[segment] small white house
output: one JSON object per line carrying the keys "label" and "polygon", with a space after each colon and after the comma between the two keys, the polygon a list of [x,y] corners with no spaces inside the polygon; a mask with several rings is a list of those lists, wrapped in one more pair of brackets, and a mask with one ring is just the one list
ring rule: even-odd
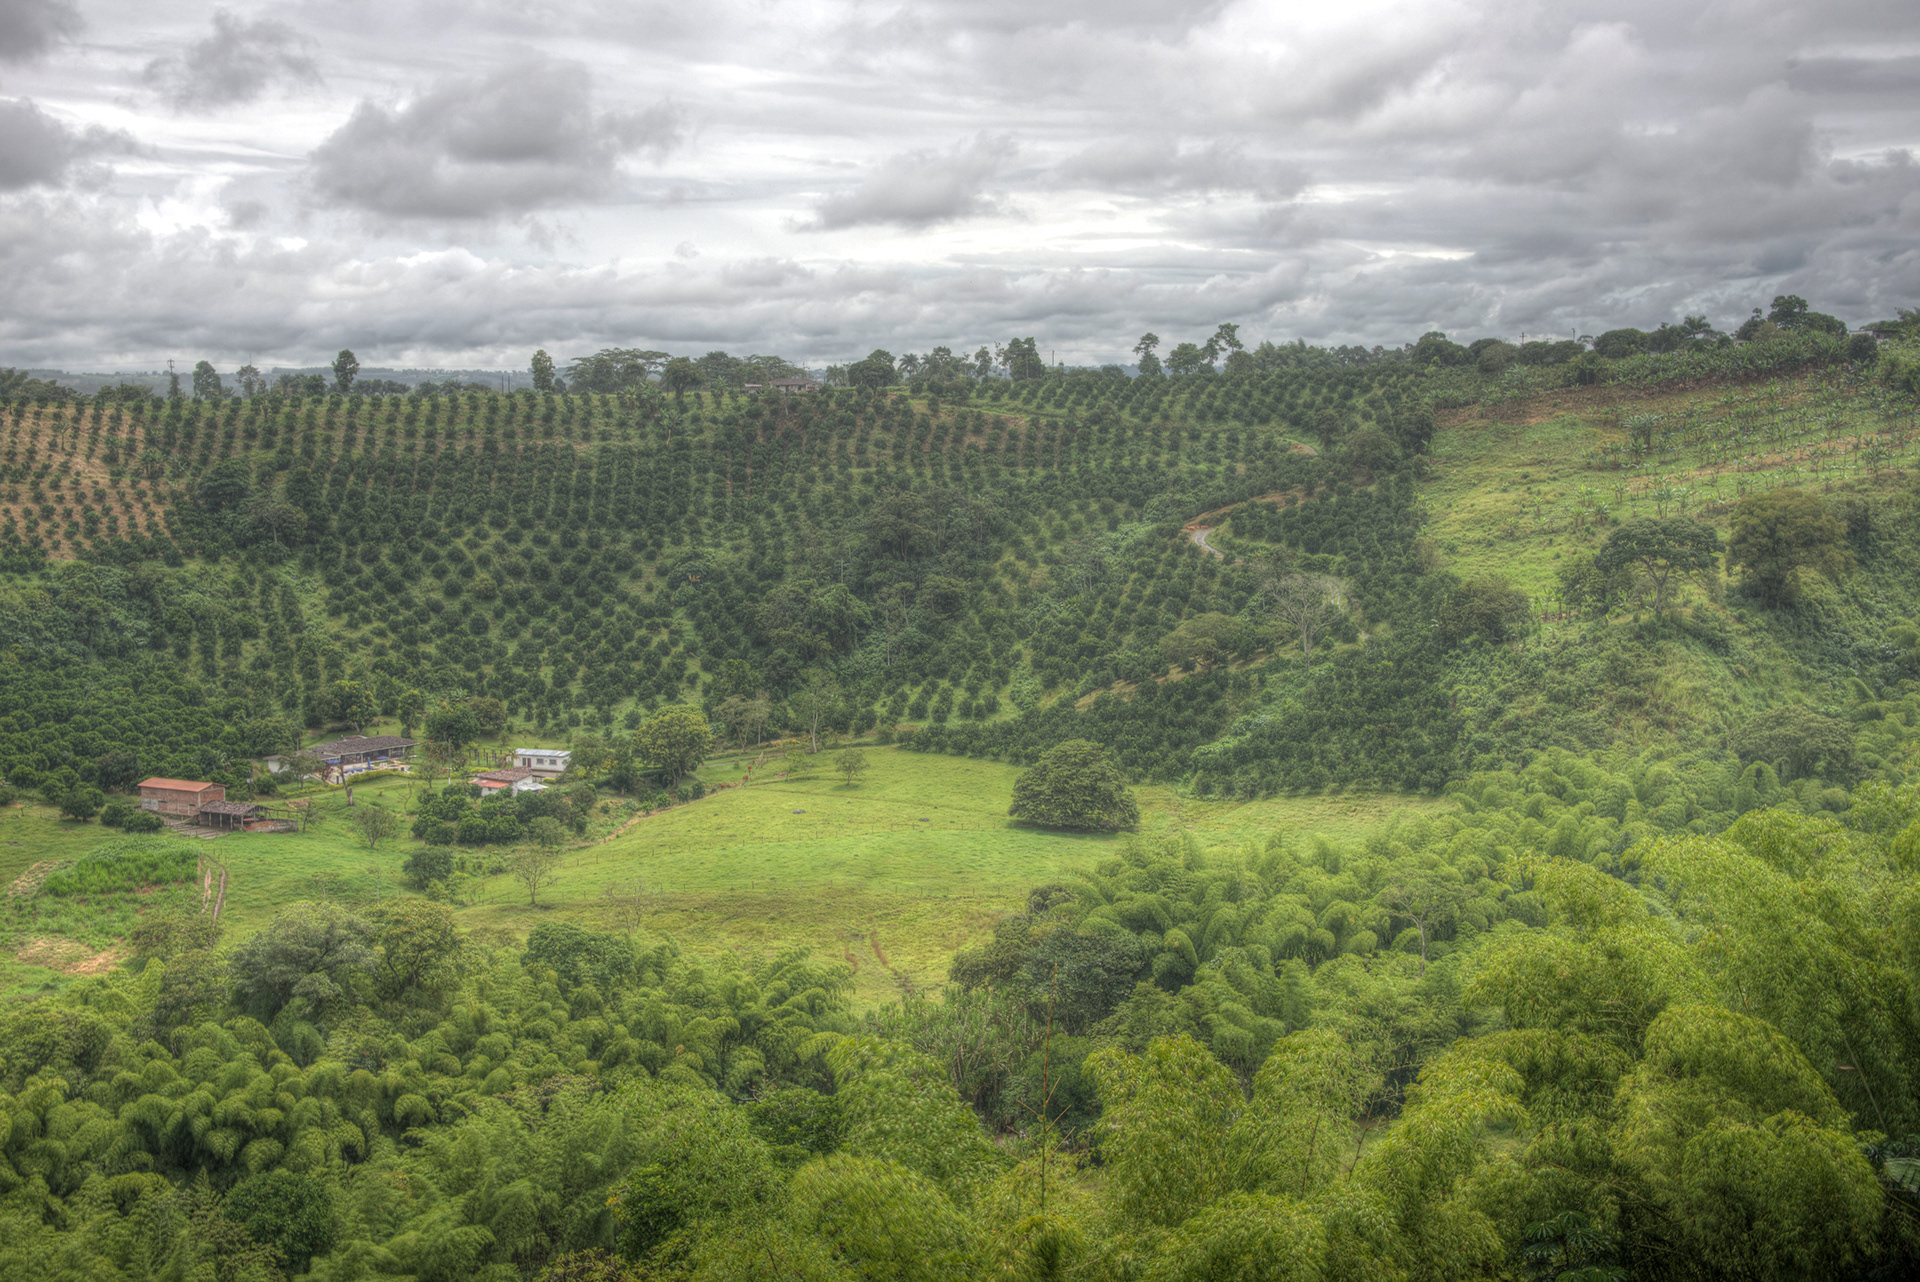
{"label": "small white house", "polygon": [[565,772],[570,762],[570,751],[561,749],[533,748],[515,749],[513,768],[530,770],[537,777],[556,777]]}

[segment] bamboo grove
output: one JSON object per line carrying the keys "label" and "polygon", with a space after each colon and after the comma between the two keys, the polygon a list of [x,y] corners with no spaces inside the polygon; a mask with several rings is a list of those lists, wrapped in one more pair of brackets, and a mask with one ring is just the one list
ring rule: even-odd
{"label": "bamboo grove", "polygon": [[275,1278],[816,1279],[1599,1276],[1628,1278],[1873,1277],[1910,1267],[1917,1251],[1920,979],[1911,945],[1920,792],[1863,785],[1844,819],[1755,805],[1720,836],[1661,831],[1621,841],[1647,815],[1684,816],[1693,785],[1657,760],[1596,765],[1565,755],[1470,780],[1456,809],[1351,847],[1277,833],[1240,851],[1203,852],[1190,838],[1137,841],[1075,885],[1040,885],[986,944],[958,957],[949,993],[855,1016],[846,1007],[847,968],[789,951],[756,964],[696,960],[644,935],[543,923],[521,947],[461,937],[446,906],[406,898],[364,913],[327,901],[289,905],[259,935],[227,948],[192,915],[158,915],[135,935],[139,964],[0,1017],[0,1266],[14,1276]]}

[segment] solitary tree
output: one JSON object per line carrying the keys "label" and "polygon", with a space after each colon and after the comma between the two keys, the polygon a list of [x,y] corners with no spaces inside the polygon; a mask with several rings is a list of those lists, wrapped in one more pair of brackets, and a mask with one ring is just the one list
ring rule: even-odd
{"label": "solitary tree", "polygon": [[1638,570],[1655,590],[1654,613],[1662,613],[1669,583],[1676,577],[1708,576],[1717,568],[1720,545],[1719,534],[1711,528],[1687,517],[1631,520],[1614,531],[1594,560],[1594,568],[1606,576],[1630,567]]}
{"label": "solitary tree", "polygon": [[255,492],[246,502],[247,515],[257,529],[265,531],[277,545],[281,544],[283,533],[296,533],[306,527],[308,518],[305,511],[288,500],[283,489],[263,489]]}
{"label": "solitary tree", "polygon": [[858,777],[863,775],[869,770],[869,762],[864,752],[857,747],[844,749],[837,754],[834,767],[843,777],[847,786],[852,786]]}
{"label": "solitary tree", "polygon": [[342,395],[348,395],[359,371],[359,363],[353,352],[348,349],[342,349],[332,363],[331,368],[333,372],[336,391]]}
{"label": "solitary tree", "polygon": [[709,722],[698,709],[685,705],[674,705],[658,711],[648,718],[635,735],[635,746],[641,758],[652,768],[662,773],[670,785],[696,770],[713,749],[713,735]]}
{"label": "solitary tree", "polygon": [[400,721],[402,737],[411,738],[415,726],[420,720],[425,710],[426,703],[424,694],[418,689],[408,688],[398,695],[394,703],[394,711]]}
{"label": "solitary tree", "polygon": [[715,715],[727,732],[727,736],[741,748],[745,748],[745,729],[748,719],[749,700],[739,695],[726,697],[715,709]]}
{"label": "solitary tree", "polygon": [[370,975],[376,964],[371,923],[336,905],[324,903],[298,903],[281,910],[268,926],[242,944],[233,955],[232,972],[238,1002],[257,1016],[269,1021],[296,996],[317,1007],[351,992],[355,976]]}
{"label": "solitary tree", "polygon": [[349,817],[350,823],[366,843],[370,850],[377,850],[379,843],[397,834],[401,826],[400,818],[392,812],[374,804],[367,804],[354,807]]}
{"label": "solitary tree", "polygon": [[420,899],[400,899],[381,909],[376,918],[380,963],[379,983],[389,996],[396,996],[410,989],[437,987],[436,982],[458,965],[463,944],[449,906]]}
{"label": "solitary tree", "polygon": [[410,763],[409,773],[412,778],[417,779],[424,790],[430,793],[435,783],[446,776],[448,772],[448,766],[438,753],[428,752],[413,759]]}
{"label": "solitary tree", "polygon": [[1143,376],[1161,376],[1164,368],[1155,351],[1161,340],[1158,335],[1149,332],[1144,334],[1132,350],[1136,356],[1138,372]]}
{"label": "solitary tree", "polygon": [[99,813],[105,804],[105,797],[100,789],[87,785],[78,785],[69,789],[62,795],[59,808],[62,816],[86,823]]}
{"label": "solitary tree", "polygon": [[669,360],[662,368],[660,378],[662,390],[669,392],[679,399],[683,398],[686,391],[698,386],[701,381],[699,369],[690,358],[680,357]]}
{"label": "solitary tree", "polygon": [[450,705],[443,704],[426,717],[426,732],[430,738],[455,751],[472,743],[479,737],[480,725],[474,710],[465,703]]}
{"label": "solitary tree", "polygon": [[528,841],[516,849],[510,863],[512,874],[528,890],[530,906],[537,907],[538,890],[549,885],[556,879],[565,840],[565,831],[559,821],[549,816],[542,816],[529,824]]}
{"label": "solitary tree", "polygon": [[195,366],[192,377],[193,397],[197,400],[223,400],[226,394],[221,377],[210,362],[201,359]]}
{"label": "solitary tree", "polygon": [[1417,870],[1397,877],[1380,892],[1379,903],[1391,912],[1411,921],[1419,936],[1421,974],[1425,974],[1433,931],[1453,919],[1467,896],[1459,875],[1450,868],[1443,866],[1432,870]]}
{"label": "solitary tree", "polygon": [[543,348],[535,352],[531,360],[531,374],[533,389],[538,392],[547,393],[555,390],[555,368],[553,360]]}
{"label": "solitary tree", "polygon": [[1117,767],[1108,759],[1103,747],[1083,739],[1067,740],[1048,751],[1016,781],[1009,813],[1012,817],[1045,826],[1084,830],[1111,831],[1136,826],[1139,816],[1137,801]]}
{"label": "solitary tree", "polygon": [[819,752],[819,726],[840,695],[839,683],[829,669],[815,666],[802,671],[801,688],[793,697],[794,708],[808,726],[811,752]]}
{"label": "solitary tree", "polygon": [[1800,489],[1785,489],[1747,497],[1735,504],[1727,549],[1729,565],[1741,569],[1744,581],[1764,599],[1772,603],[1791,603],[1801,594],[1804,572],[1811,570],[1837,580],[1851,570],[1853,562],[1845,543],[1845,527],[1819,496]]}
{"label": "solitary tree", "polygon": [[1294,628],[1299,635],[1305,657],[1310,661],[1315,640],[1344,612],[1346,587],[1344,580],[1331,576],[1308,573],[1292,573],[1269,580],[1264,586],[1269,611],[1277,618]]}

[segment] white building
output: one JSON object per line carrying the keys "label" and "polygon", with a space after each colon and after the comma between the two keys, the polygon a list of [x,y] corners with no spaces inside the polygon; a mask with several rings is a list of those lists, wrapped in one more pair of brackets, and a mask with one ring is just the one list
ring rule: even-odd
{"label": "white building", "polygon": [[564,773],[570,762],[570,750],[539,748],[515,749],[513,764],[514,768],[530,770],[538,777],[554,777]]}

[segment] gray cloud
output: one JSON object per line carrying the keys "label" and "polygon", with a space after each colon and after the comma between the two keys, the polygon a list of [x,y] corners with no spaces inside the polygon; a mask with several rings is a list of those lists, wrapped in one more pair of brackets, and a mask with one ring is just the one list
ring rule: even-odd
{"label": "gray cloud", "polygon": [[1201,192],[1246,191],[1271,199],[1296,195],[1305,183],[1305,173],[1298,166],[1254,157],[1243,144],[1214,142],[1185,147],[1169,136],[1136,135],[1100,141],[1072,155],[1060,164],[1056,173],[1063,182],[1122,192]]}
{"label": "gray cloud", "polygon": [[[926,0],[824,0],[803,7],[721,0],[695,11],[597,0],[406,0],[374,8],[325,0],[302,21],[328,34],[327,122],[262,91],[254,108],[205,121],[155,120],[153,163],[102,174],[81,121],[121,122],[123,68],[207,42],[206,17],[151,10],[114,49],[76,45],[59,63],[9,69],[9,93],[43,106],[0,144],[0,250],[2,363],[47,363],[170,344],[305,358],[352,346],[366,358],[473,364],[604,342],[685,350],[738,346],[812,360],[1034,334],[1069,361],[1115,357],[1144,329],[1186,338],[1235,319],[1249,338],[1400,342],[1435,326],[1462,334],[1584,332],[1702,312],[1725,325],[1782,291],[1855,322],[1920,302],[1920,10],[1909,0],[1744,0],[1703,8],[1656,0],[1372,0],[1307,10],[1260,0]],[[699,151],[675,147],[686,126],[673,110],[620,114],[668,87],[700,123]],[[486,71],[502,46],[567,54]],[[98,27],[133,0],[87,0]],[[624,170],[649,152],[660,166],[644,183]]]}
{"label": "gray cloud", "polygon": [[1909,95],[1920,94],[1920,55],[1907,54],[1878,58],[1824,56],[1793,60],[1788,67],[1787,82],[1791,87],[1805,92],[1822,94]]}
{"label": "gray cloud", "polygon": [[828,230],[870,225],[893,225],[915,229],[966,217],[996,212],[1003,206],[986,189],[1016,152],[1011,137],[982,134],[944,151],[914,150],[887,158],[855,189],[824,199],[818,206],[814,226]]}
{"label": "gray cloud", "polygon": [[268,19],[247,22],[224,9],[217,9],[212,16],[213,33],[189,45],[181,54],[150,60],[143,76],[176,110],[197,111],[254,102],[276,83],[311,86],[321,84],[321,76],[310,54],[313,42],[284,23]]}
{"label": "gray cloud", "polygon": [[483,77],[446,80],[397,109],[362,100],[349,119],[311,154],[310,189],[322,202],[391,217],[466,220],[518,214],[593,200],[609,191],[621,158],[640,151],[662,156],[682,142],[682,112],[666,101],[639,112],[596,111],[588,69],[582,64],[530,55],[511,61]]}
{"label": "gray cloud", "polygon": [[135,151],[134,141],[125,133],[94,127],[76,129],[68,126],[29,100],[0,99],[0,191],[15,191],[30,187],[62,187],[85,169],[81,163],[96,155]]}
{"label": "gray cloud", "polygon": [[41,57],[60,41],[77,33],[83,24],[75,5],[69,0],[0,0],[0,61],[22,63]]}

